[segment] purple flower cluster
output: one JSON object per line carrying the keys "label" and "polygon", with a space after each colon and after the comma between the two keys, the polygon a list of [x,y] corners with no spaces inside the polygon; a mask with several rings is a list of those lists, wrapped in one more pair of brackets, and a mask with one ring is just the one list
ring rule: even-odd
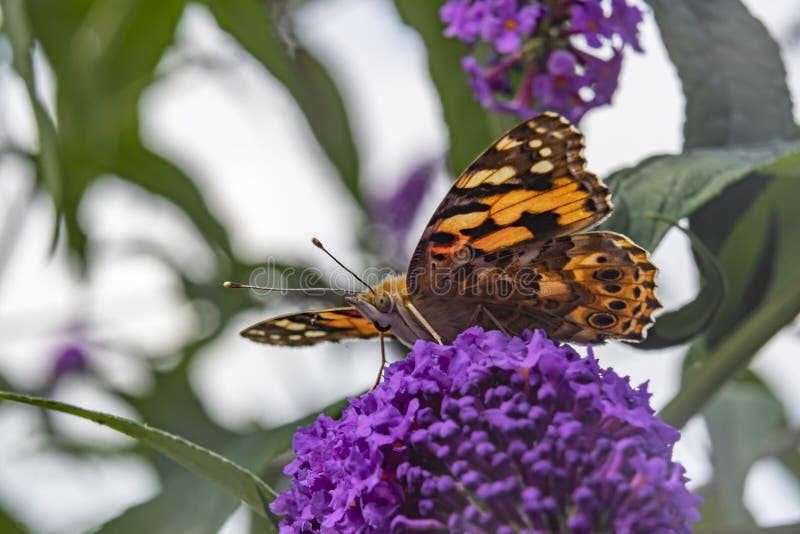
{"label": "purple flower cluster", "polygon": [[286,469],[293,485],[270,506],[273,512],[284,516],[280,532],[402,532],[406,531],[445,532],[621,532],[690,532],[700,499],[687,490],[683,467],[671,460],[672,447],[680,434],[653,415],[645,385],[635,390],[612,370],[602,370],[592,355],[582,359],[570,346],[552,343],[541,330],[516,338],[471,327],[447,347],[419,341],[407,359],[390,365],[383,383],[360,399],[352,399],[337,421],[325,416],[296,433],[293,444],[297,457]]}
{"label": "purple flower cluster", "polygon": [[643,17],[641,10],[623,0],[448,0],[440,10],[440,17],[446,26],[443,35],[456,38],[473,46],[475,54],[463,58],[462,64],[476,98],[483,106],[496,112],[513,113],[525,118],[547,110],[557,111],[576,123],[589,109],[609,103],[617,85],[625,45],[641,53],[637,28]]}

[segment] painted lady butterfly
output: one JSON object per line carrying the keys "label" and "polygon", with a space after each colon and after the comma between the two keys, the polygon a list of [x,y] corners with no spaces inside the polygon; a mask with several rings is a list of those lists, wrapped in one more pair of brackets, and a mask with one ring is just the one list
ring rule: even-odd
{"label": "painted lady butterfly", "polygon": [[622,235],[609,232],[583,232],[607,218],[612,210],[609,191],[599,178],[585,169],[583,137],[564,117],[547,112],[517,125],[491,146],[465,170],[434,213],[413,253],[407,274],[391,277],[347,301],[350,306],[285,315],[261,322],[243,330],[242,335],[255,341],[277,345],[300,346],[319,342],[390,335],[408,345],[419,339],[448,343],[469,326],[476,325],[517,335],[525,329],[543,328],[552,339],[592,344],[611,338],[640,342],[653,321],[652,313],[661,306],[654,293],[656,268],[649,260],[647,252]]}

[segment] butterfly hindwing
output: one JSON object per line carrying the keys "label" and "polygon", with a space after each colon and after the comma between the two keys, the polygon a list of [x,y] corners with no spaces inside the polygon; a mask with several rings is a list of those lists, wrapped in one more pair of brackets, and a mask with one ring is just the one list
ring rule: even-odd
{"label": "butterfly hindwing", "polygon": [[608,217],[612,208],[608,189],[596,176],[585,169],[583,137],[571,124],[557,114],[545,113],[516,126],[489,148],[466,169],[434,213],[413,256],[409,269],[409,282],[414,291],[425,290],[425,286],[416,284],[416,278],[420,273],[448,265],[451,259],[488,254],[516,244],[534,241],[543,242],[551,238],[575,233],[595,225]]}
{"label": "butterfly hindwing", "polygon": [[[351,307],[342,307],[288,314],[263,321],[249,327],[242,331],[241,335],[254,341],[275,345],[292,346],[304,346],[311,345],[324,341],[339,341],[347,339],[363,339],[376,337],[380,334],[371,321],[365,318]],[[385,335],[392,335],[388,331]]]}
{"label": "butterfly hindwing", "polygon": [[586,343],[597,343],[613,337],[640,342],[653,321],[652,313],[661,306],[655,295],[655,279],[656,269],[649,260],[647,253],[624,236],[608,232],[591,232],[553,239],[538,250],[536,258],[529,262],[522,253],[518,262],[511,263],[503,272],[506,286],[514,289],[505,295],[498,294],[496,280],[488,279],[494,286],[494,294],[480,305],[492,316],[480,318],[481,324],[491,328],[500,328],[516,334],[534,325],[545,329],[551,338]]}

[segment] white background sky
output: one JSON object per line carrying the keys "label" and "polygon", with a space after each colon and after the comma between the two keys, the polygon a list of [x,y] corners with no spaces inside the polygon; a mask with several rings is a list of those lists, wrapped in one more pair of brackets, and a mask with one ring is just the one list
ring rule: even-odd
{"label": "white background sky", "polygon": [[[320,154],[291,98],[201,8],[193,7],[184,15],[177,49],[223,59],[229,67],[217,73],[186,67],[149,89],[140,107],[146,143],[180,164],[197,180],[210,205],[230,231],[236,251],[253,263],[286,251],[330,271],[335,267],[307,242],[315,234],[357,271],[357,230],[350,201]],[[162,353],[183,345],[197,319],[181,298],[177,277],[154,260],[105,255],[97,260],[87,284],[80,283],[69,270],[63,249],[52,258],[47,254],[54,214],[46,198],[37,198],[22,219],[15,254],[0,278],[0,372],[22,387],[34,388],[44,382],[52,355],[70,324],[86,321],[92,340],[102,343],[91,352],[92,362],[107,380],[133,391],[145,391],[150,381],[144,366],[120,348],[131,346]],[[329,0],[306,7],[299,20],[305,43],[332,68],[349,104],[354,132],[361,148],[364,187],[371,193],[393,187],[414,164],[442,153],[449,144],[419,38],[401,24],[390,3],[365,0]],[[367,342],[296,350],[261,346],[241,340],[236,331],[264,316],[256,313],[236,318],[231,329],[203,351],[192,368],[193,385],[212,416],[225,427],[240,428],[255,420],[270,425],[293,419],[369,386],[376,370],[377,347]],[[35,411],[5,405],[0,410],[0,498],[37,531],[50,533],[83,530],[158,492],[155,471],[139,459],[72,458],[44,450]],[[680,151],[683,101],[677,79],[649,15],[643,28],[644,55],[627,55],[614,107],[590,112],[583,124],[590,168],[601,175],[655,153]],[[149,238],[161,244],[186,268],[199,275],[209,272],[209,257],[195,231],[171,205],[112,178],[91,188],[81,208],[81,219],[95,240]],[[676,393],[682,349],[643,353],[614,344],[597,349],[602,363],[632,377],[635,384],[649,379],[655,407],[661,407]],[[800,520],[800,491],[776,464],[764,461],[751,471],[745,499],[763,525]],[[799,330],[795,324],[771,342],[758,357],[754,366],[778,392],[795,424],[800,424],[800,390],[796,386]],[[661,269],[660,296],[669,309],[689,300],[698,288],[685,274],[691,267],[683,237],[671,234],[653,257]],[[35,146],[35,131],[21,83],[7,71],[0,71],[0,135],[27,147]],[[102,393],[91,378],[71,377],[53,393],[57,399],[134,418],[131,409]],[[750,0],[745,2],[779,41],[784,41],[799,12],[797,0]],[[704,426],[692,422],[675,452],[696,484],[709,477]],[[0,219],[30,192],[30,171],[8,157],[0,162]],[[56,417],[59,427],[77,440],[107,443],[126,438],[67,417]],[[800,49],[783,51],[794,100],[800,102]],[[412,233],[417,234],[449,185],[441,176]],[[224,529],[226,533],[244,532],[247,517],[239,513]],[[269,314],[295,310],[278,297]],[[38,69],[44,86],[53,85],[44,66]]]}

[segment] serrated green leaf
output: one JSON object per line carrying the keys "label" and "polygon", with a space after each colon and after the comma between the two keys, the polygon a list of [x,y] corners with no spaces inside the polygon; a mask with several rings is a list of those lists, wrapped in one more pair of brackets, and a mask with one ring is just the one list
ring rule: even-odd
{"label": "serrated green leaf", "polygon": [[450,159],[455,172],[460,173],[493,141],[495,136],[487,120],[487,115],[474,98],[466,77],[461,68],[461,59],[467,52],[464,44],[455,39],[446,39],[443,34],[443,25],[437,14],[441,4],[437,2],[411,2],[396,0],[395,5],[403,20],[420,34],[427,50],[429,71],[433,82],[439,94],[445,122],[448,128],[450,140]]}
{"label": "serrated green leaf", "polygon": [[135,421],[50,400],[3,391],[0,395],[0,399],[57,411],[77,416],[111,428],[129,436],[165,455],[193,472],[214,482],[250,506],[252,510],[261,515],[268,516],[268,502],[277,496],[276,492],[253,473],[218,454],[177,436],[164,431]]}
{"label": "serrated green leaf", "polygon": [[771,140],[796,138],[796,128],[793,121],[792,104],[779,48],[762,23],[751,15],[739,0],[647,0],[652,8],[670,58],[676,66],[682,82],[686,103],[686,121],[684,127],[685,147],[731,146]]}
{"label": "serrated green leaf", "polygon": [[287,28],[279,28],[279,24],[287,21],[278,21],[269,3],[260,3],[253,0],[228,0],[222,1],[204,0],[220,26],[234,38],[280,82],[284,85],[297,102],[318,142],[339,173],[342,182],[360,207],[364,208],[364,200],[359,187],[360,169],[357,147],[353,139],[349,119],[344,102],[333,79],[322,64],[307,50],[293,42],[291,51],[281,33]]}
{"label": "serrated green leaf", "polygon": [[645,214],[654,213],[672,220],[678,220],[691,214],[719,194],[727,187],[741,179],[752,171],[775,162],[784,156],[800,150],[800,142],[777,141],[772,143],[740,148],[694,149],[679,155],[666,155],[649,158],[635,167],[615,173],[609,180],[614,194],[613,199],[618,208],[600,228],[626,234],[641,246],[652,251],[670,227],[667,223],[646,219]]}
{"label": "serrated green leaf", "polygon": [[695,299],[679,309],[662,314],[648,332],[647,338],[635,347],[643,349],[659,349],[684,343],[699,335],[709,326],[717,314],[725,299],[727,285],[725,275],[714,257],[701,241],[696,234],[673,223],[690,238],[702,281],[700,291]]}

